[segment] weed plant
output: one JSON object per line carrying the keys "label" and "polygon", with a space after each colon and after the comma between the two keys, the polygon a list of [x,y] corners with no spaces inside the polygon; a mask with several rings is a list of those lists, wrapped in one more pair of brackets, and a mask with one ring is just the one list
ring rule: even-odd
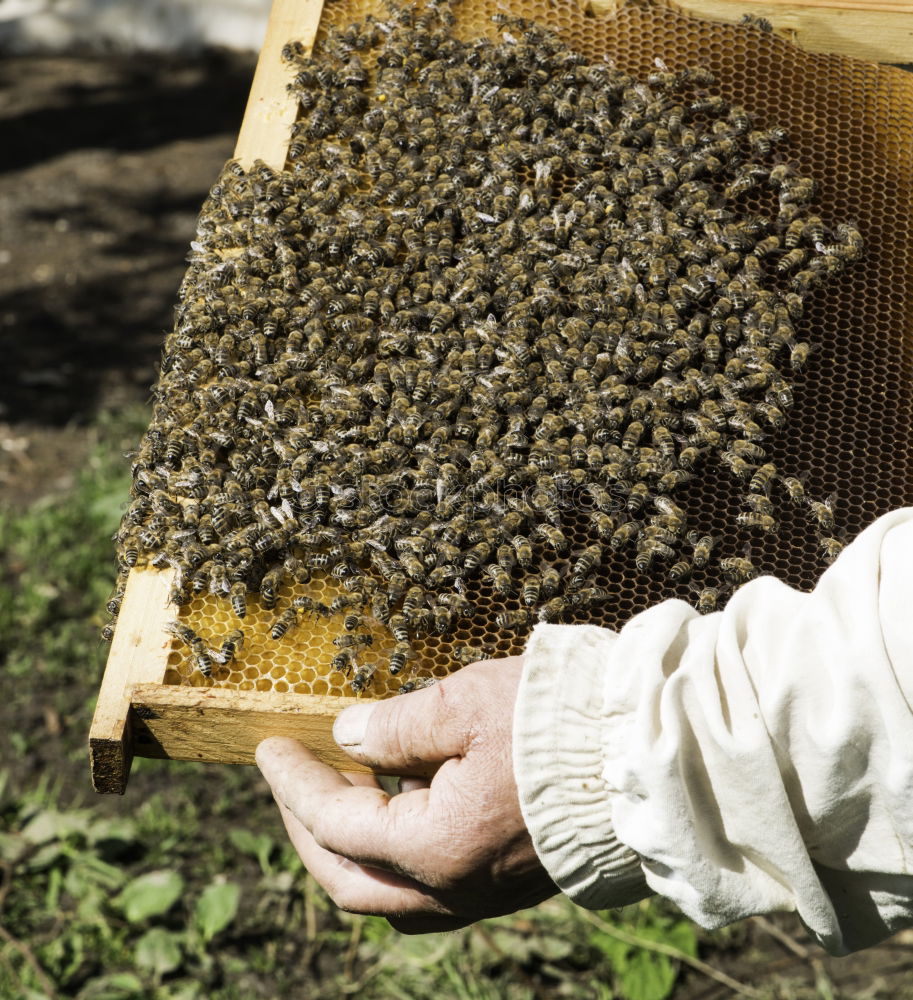
{"label": "weed plant", "polygon": [[126,453],[148,415],[142,412],[102,416],[92,430],[93,445],[70,490],[24,509],[0,511],[0,674],[4,695],[0,723],[3,769],[0,773],[0,999],[5,1000],[203,1000],[336,999],[356,994],[365,1000],[421,1000],[435,996],[463,1000],[521,1000],[550,996],[660,1000],[674,994],[687,958],[698,951],[692,925],[652,903],[617,914],[586,914],[560,898],[514,916],[491,920],[454,934],[402,937],[383,920],[340,913],[305,873],[287,840],[265,786],[251,769],[136,760],[125,798],[100,798],[91,793],[85,743],[105,651],[98,637],[113,576],[112,536],[129,490]]}

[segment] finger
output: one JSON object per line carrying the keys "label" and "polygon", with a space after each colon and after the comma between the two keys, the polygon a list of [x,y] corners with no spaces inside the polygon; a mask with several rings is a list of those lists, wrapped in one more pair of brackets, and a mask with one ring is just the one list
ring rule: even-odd
{"label": "finger", "polygon": [[280,803],[279,809],[289,837],[304,865],[339,907],[350,912],[372,914],[421,922],[433,919],[449,925],[455,918],[448,914],[447,908],[421,885],[413,880],[385,870],[362,865],[320,847],[312,836],[289,809]]}
{"label": "finger", "polygon": [[256,755],[258,765],[272,788],[276,801],[287,807],[321,847],[362,864],[384,868],[426,883],[425,872],[441,856],[441,847],[432,840],[438,829],[429,819],[428,789],[420,789],[391,798],[376,786],[356,784],[319,760],[294,739],[272,738],[258,745]]}
{"label": "finger", "polygon": [[432,686],[398,698],[359,704],[346,709],[337,717],[333,730],[334,738],[350,757],[377,769],[400,769],[417,768],[424,764],[434,764],[462,755],[470,738],[469,726],[464,723],[465,715],[455,702],[451,689],[446,680]]}

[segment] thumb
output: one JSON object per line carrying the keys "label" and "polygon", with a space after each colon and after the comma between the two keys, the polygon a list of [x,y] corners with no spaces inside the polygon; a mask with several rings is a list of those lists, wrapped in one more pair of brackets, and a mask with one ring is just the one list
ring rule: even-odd
{"label": "thumb", "polygon": [[462,722],[464,715],[452,703],[454,694],[445,681],[428,688],[395,698],[356,705],[346,709],[337,717],[333,730],[334,739],[346,753],[354,759],[376,769],[388,769],[394,773],[430,773],[434,768],[427,767],[461,755],[469,739],[468,729]]}

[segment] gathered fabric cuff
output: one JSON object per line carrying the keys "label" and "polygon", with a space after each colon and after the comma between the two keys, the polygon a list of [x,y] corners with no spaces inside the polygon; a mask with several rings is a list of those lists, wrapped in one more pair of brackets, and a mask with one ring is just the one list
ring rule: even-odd
{"label": "gathered fabric cuff", "polygon": [[624,906],[650,895],[637,854],[618,840],[614,833],[607,785],[601,777],[605,763],[605,726],[618,722],[604,717],[605,675],[617,634],[594,626],[538,624],[526,646],[524,670],[514,716],[514,768],[522,812],[540,860],[557,886],[578,904],[592,909]]}
{"label": "gathered fabric cuff", "polygon": [[800,593],[769,576],[744,584],[721,612],[701,616],[687,603],[671,599],[635,615],[617,634],[591,626],[539,625],[529,642],[514,723],[514,764],[523,813],[540,858],[553,879],[573,900],[590,907],[622,905],[656,890],[707,929],[758,913],[796,911],[816,939],[835,955],[869,945],[913,922],[913,644],[910,631],[913,553],[913,507],[886,514],[855,539],[820,579],[812,594]]}

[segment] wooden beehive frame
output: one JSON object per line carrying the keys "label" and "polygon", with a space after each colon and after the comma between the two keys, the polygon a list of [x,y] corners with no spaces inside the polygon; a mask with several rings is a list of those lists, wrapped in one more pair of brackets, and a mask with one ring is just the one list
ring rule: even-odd
{"label": "wooden beehive frame", "polygon": [[[353,698],[254,692],[164,684],[171,641],[163,627],[174,615],[167,602],[173,571],[144,569],[130,572],[90,732],[89,745],[93,785],[97,791],[124,793],[133,756],[253,764],[256,745],[267,736],[283,735],[301,739],[328,763],[361,769],[340,751],[330,735],[333,719]],[[280,170],[284,165],[297,102],[288,92],[289,70],[280,57],[283,46],[292,38],[312,46],[322,13],[322,0],[274,0],[272,11],[234,153],[246,168],[259,159]]]}
{"label": "wooden beehive frame", "polygon": [[[684,12],[703,19],[725,22],[738,22],[746,15],[764,19],[770,23],[774,31],[805,50],[885,63],[913,63],[913,2],[909,0],[675,0],[675,5]],[[618,9],[626,0],[589,0],[588,7],[597,15],[607,15]]]}
{"label": "wooden beehive frame", "polygon": [[[89,737],[93,784],[99,792],[124,792],[133,756],[253,764],[256,745],[267,736],[280,735],[301,739],[327,763],[360,769],[337,748],[331,734],[333,719],[354,698],[202,688],[163,683],[172,641],[163,628],[174,615],[167,603],[172,571],[143,569],[131,571]],[[730,0],[685,0],[680,5],[690,12],[733,21],[746,11],[769,18],[777,28],[789,31],[808,48],[819,48],[823,33],[795,28],[818,24],[822,16],[841,26],[843,40],[857,39],[857,47],[835,46],[841,53],[895,62],[913,59],[913,3],[890,0],[844,0],[840,4],[814,0],[788,5],[777,1],[737,3]],[[278,170],[283,167],[297,104],[286,89],[290,74],[280,52],[290,38],[312,45],[320,21],[323,0],[275,0],[236,148],[236,157],[247,167],[259,158]],[[611,12],[612,0],[590,0],[594,12]]]}

